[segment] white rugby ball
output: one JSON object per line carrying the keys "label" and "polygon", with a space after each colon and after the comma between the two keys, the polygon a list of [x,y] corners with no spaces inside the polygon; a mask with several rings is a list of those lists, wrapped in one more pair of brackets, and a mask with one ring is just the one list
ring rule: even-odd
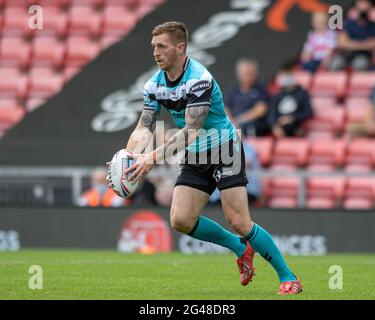
{"label": "white rugby ball", "polygon": [[125,198],[131,195],[138,187],[138,183],[129,182],[128,177],[130,177],[131,173],[127,174],[128,175],[124,174],[124,171],[131,166],[135,161],[129,157],[130,152],[125,149],[122,149],[114,155],[108,168],[108,175],[109,183],[113,190],[121,197]]}

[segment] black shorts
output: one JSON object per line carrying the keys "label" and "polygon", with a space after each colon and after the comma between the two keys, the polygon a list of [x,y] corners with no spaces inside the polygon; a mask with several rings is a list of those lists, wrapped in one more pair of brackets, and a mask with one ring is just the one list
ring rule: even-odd
{"label": "black shorts", "polygon": [[246,174],[244,150],[240,139],[237,136],[234,142],[232,139],[217,148],[201,153],[190,153],[186,151],[184,162],[180,164],[180,169],[175,186],[182,185],[188,186],[205,192],[211,195],[216,188],[222,190],[233,187],[246,186],[248,182]]}

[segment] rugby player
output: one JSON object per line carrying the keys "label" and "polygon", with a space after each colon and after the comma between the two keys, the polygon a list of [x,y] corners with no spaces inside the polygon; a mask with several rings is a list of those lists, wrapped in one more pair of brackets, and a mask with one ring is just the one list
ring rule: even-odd
{"label": "rugby player", "polygon": [[[135,163],[123,173],[131,173],[129,181],[141,182],[158,161],[172,157],[174,153],[185,149],[185,159],[181,164],[174,190],[170,214],[170,221],[173,228],[196,239],[211,242],[232,250],[237,256],[241,284],[246,285],[251,281],[255,273],[253,262],[254,253],[257,252],[270,263],[278,275],[280,282],[279,294],[297,294],[303,291],[301,283],[289,268],[269,233],[250,219],[246,186],[248,181],[246,176],[244,154],[242,144],[234,126],[225,113],[222,94],[217,82],[203,65],[186,55],[188,32],[183,23],[172,21],[156,26],[152,33],[153,56],[160,69],[147,81],[144,87],[144,108],[137,126],[130,136],[126,149],[131,152]],[[172,115],[177,127],[181,129],[167,141],[150,152],[144,150],[152,139],[157,117],[162,105]],[[216,186],[220,190],[223,210],[227,220],[238,235],[230,232],[212,220],[200,214]],[[224,159],[224,149],[229,149],[229,155]],[[202,153],[206,153],[205,162],[200,161]],[[208,134],[216,129],[217,135]]]}

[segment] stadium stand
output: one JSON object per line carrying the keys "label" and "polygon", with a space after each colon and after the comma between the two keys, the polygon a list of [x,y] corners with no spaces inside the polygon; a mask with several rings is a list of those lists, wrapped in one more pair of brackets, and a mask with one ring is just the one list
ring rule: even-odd
{"label": "stadium stand", "polygon": [[[304,123],[302,135],[294,138],[275,139],[271,136],[246,138],[246,141],[254,146],[265,171],[291,172],[290,176],[270,176],[262,178],[264,194],[265,205],[272,207],[295,208],[299,206],[299,197],[303,186],[306,196],[306,208],[330,208],[363,209],[374,208],[375,198],[375,178],[355,175],[374,174],[375,162],[375,141],[370,138],[347,139],[344,131],[347,124],[363,120],[366,110],[372,105],[369,99],[370,91],[375,85],[375,72],[350,70],[334,71],[319,69],[316,74],[301,70],[296,66],[295,75],[298,83],[310,93],[314,114],[314,118]],[[27,7],[35,2],[30,0],[0,0],[2,11],[0,18],[0,138],[28,113],[36,109],[49,98],[58,93],[65,83],[69,82],[82,68],[104,50],[127,35],[143,17],[162,4],[163,0],[40,0],[36,2],[44,8],[44,24],[42,30],[32,30],[27,25]],[[375,18],[375,9],[371,13]]]}

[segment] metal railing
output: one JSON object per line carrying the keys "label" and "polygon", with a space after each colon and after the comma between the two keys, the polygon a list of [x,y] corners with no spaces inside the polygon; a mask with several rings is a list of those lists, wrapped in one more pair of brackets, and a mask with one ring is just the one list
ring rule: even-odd
{"label": "metal railing", "polygon": [[[27,167],[5,166],[0,166],[0,181],[6,178],[11,178],[15,179],[28,178],[44,179],[53,178],[68,178],[70,181],[72,203],[76,205],[80,196],[82,193],[83,180],[89,177],[94,167]],[[305,169],[301,169],[294,171],[287,171],[260,169],[262,170],[248,170],[247,173],[248,177],[256,176],[261,178],[283,176],[299,178],[298,204],[300,208],[304,208],[306,205],[306,179],[310,177],[318,176],[320,177],[327,176],[334,176],[357,177],[361,176],[368,177],[375,177],[375,170],[370,173],[357,172],[347,172],[339,170],[332,172],[322,172],[310,171]]]}

